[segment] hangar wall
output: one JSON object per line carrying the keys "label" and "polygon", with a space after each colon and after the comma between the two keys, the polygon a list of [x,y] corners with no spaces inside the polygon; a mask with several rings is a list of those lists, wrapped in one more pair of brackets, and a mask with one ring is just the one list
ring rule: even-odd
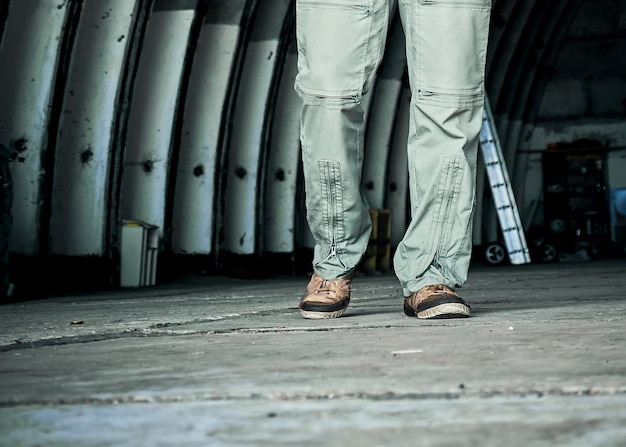
{"label": "hangar wall", "polygon": [[[14,183],[14,225],[9,244],[18,270],[54,271],[50,265],[86,266],[111,282],[119,269],[120,227],[123,220],[140,220],[159,226],[159,251],[163,268],[188,265],[184,259],[193,259],[211,273],[260,266],[268,255],[276,255],[275,269],[291,272],[312,245],[304,218],[302,180],[299,165],[299,100],[292,87],[296,68],[293,2],[288,0],[4,0],[0,1],[0,141],[18,152],[18,161],[12,164]],[[610,148],[614,177],[621,179],[626,139],[626,53],[626,4],[617,0],[495,0],[488,56],[487,87],[524,226],[542,225],[541,154],[549,144],[594,138]],[[392,26],[387,51],[374,88],[364,102],[368,115],[363,187],[372,207],[392,209],[392,245],[401,238],[407,218],[407,179],[404,155],[408,115],[408,92],[402,28],[397,19]],[[480,193],[473,242],[477,246],[499,240],[497,218],[483,174],[479,178]]]}

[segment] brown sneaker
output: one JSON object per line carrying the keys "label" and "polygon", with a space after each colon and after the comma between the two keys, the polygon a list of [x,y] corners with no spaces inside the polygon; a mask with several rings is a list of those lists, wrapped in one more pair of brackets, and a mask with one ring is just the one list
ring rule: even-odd
{"label": "brown sneaker", "polygon": [[324,319],[340,317],[348,307],[350,301],[351,283],[352,282],[351,275],[345,278],[333,280],[325,280],[314,272],[307,286],[306,291],[300,302],[299,308],[303,317],[309,319]]}
{"label": "brown sneaker", "polygon": [[404,311],[407,316],[416,316],[421,319],[435,319],[458,318],[469,317],[471,312],[469,304],[457,295],[455,291],[448,287],[443,285],[429,285],[422,288],[405,299],[404,304]]}

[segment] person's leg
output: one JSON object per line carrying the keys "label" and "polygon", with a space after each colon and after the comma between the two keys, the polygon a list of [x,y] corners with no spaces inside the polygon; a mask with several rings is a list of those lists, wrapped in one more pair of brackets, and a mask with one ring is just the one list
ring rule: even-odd
{"label": "person's leg", "polygon": [[468,305],[454,293],[454,288],[462,286],[467,279],[472,245],[472,226],[475,198],[476,161],[484,98],[484,75],[491,5],[491,0],[399,0],[400,11],[407,38],[407,56],[412,94],[410,132],[408,143],[408,159],[410,182],[411,221],[394,257],[394,266],[406,298],[405,313],[423,318],[468,316],[470,312]]}
{"label": "person's leg", "polygon": [[315,241],[313,269],[320,276],[326,279],[336,279],[344,277],[356,267],[367,247],[371,226],[367,207],[360,193],[361,170],[363,155],[363,109],[359,106],[354,106],[348,109],[339,110],[327,109],[322,106],[313,106],[303,105],[301,141],[306,194],[307,219]]}
{"label": "person's leg", "polygon": [[389,0],[371,0],[356,3],[344,0],[296,0],[296,28],[298,48],[298,71],[295,87],[303,102],[301,120],[301,138],[306,197],[307,219],[316,243],[313,262],[314,275],[301,302],[302,315],[308,318],[328,318],[340,316],[347,307],[350,293],[350,278],[366,250],[371,230],[371,224],[368,209],[360,190],[364,135],[364,118],[360,100],[369,88],[383,54],[390,12]]}

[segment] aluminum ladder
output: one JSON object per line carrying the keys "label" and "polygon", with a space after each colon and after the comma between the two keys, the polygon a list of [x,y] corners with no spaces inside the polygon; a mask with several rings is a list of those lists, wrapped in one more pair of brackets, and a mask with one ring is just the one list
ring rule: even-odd
{"label": "aluminum ladder", "polygon": [[505,246],[509,257],[510,263],[516,265],[531,263],[529,251],[508,174],[490,105],[485,96],[485,104],[479,138],[485,166],[501,229]]}

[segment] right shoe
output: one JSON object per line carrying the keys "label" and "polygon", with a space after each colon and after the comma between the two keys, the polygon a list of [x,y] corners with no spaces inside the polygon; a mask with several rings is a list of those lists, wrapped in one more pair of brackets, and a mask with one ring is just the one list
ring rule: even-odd
{"label": "right shoe", "polygon": [[452,289],[444,285],[438,284],[424,286],[418,291],[405,298],[404,305],[404,313],[408,316],[415,316],[420,319],[437,319],[460,318],[470,317],[471,311],[469,304],[464,300]]}
{"label": "right shoe", "polygon": [[347,310],[350,300],[352,274],[345,278],[333,280],[325,280],[314,272],[306,288],[306,291],[300,302],[299,306],[301,314],[304,318],[311,319],[324,319],[340,317]]}

